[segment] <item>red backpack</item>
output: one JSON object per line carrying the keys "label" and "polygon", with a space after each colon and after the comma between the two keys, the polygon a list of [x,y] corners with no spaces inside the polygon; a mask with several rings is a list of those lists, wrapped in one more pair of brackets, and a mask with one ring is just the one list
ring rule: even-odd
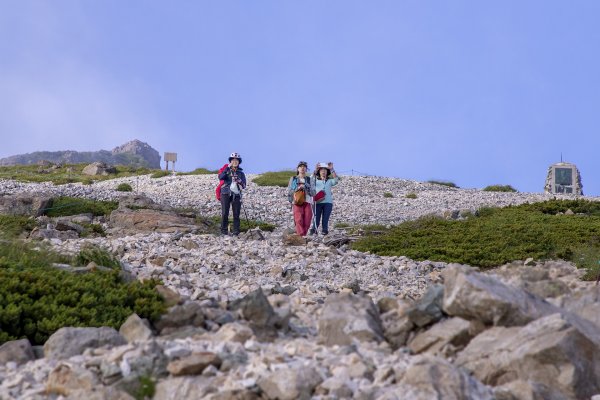
{"label": "red backpack", "polygon": [[[222,181],[221,179],[217,187],[216,188],[215,192],[217,200],[220,201],[221,199],[221,188],[224,183],[223,179]],[[219,169],[218,173],[221,174],[229,165],[230,164],[225,164]]]}

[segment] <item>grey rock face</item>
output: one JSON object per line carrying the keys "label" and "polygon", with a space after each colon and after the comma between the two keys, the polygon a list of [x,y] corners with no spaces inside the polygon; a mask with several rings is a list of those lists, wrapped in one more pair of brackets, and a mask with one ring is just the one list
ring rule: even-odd
{"label": "grey rock face", "polygon": [[20,364],[25,363],[31,360],[35,359],[33,349],[28,339],[17,340],[9,341],[5,343],[0,346],[0,365],[5,364],[11,361]]}
{"label": "grey rock face", "polygon": [[112,212],[110,216],[110,223],[116,228],[124,230],[131,233],[152,231],[163,232],[186,232],[197,231],[198,229],[193,218],[183,217],[172,212],[146,209],[135,210],[121,209],[117,209]]}
{"label": "grey rock face", "polygon": [[103,150],[92,152],[81,152],[69,150],[49,152],[43,151],[11,156],[9,157],[0,159],[0,165],[26,165],[35,164],[41,161],[51,162],[57,164],[68,164],[100,162],[123,165],[141,165],[153,168],[160,168],[160,157],[159,153],[146,143],[136,140],[134,140],[114,148],[111,152]]}
{"label": "grey rock face", "polygon": [[86,328],[64,327],[55,332],[44,344],[44,353],[46,358],[53,359],[65,359],[81,353],[88,348],[94,348],[106,345],[113,346],[124,345],[126,341],[115,329],[107,327],[93,328]]}
{"label": "grey rock face", "polygon": [[441,285],[432,285],[422,297],[407,311],[407,315],[411,322],[412,322],[419,327],[423,327],[440,320],[443,316],[442,307],[442,303],[444,295],[444,287]]}
{"label": "grey rock face", "polygon": [[336,345],[347,345],[352,343],[353,339],[381,341],[383,340],[383,330],[379,315],[377,308],[370,297],[345,293],[329,295],[324,304],[318,323],[318,332],[320,341],[324,344],[329,346]]}
{"label": "grey rock face", "polygon": [[141,319],[136,313],[130,315],[126,321],[120,326],[119,332],[128,342],[143,341],[149,340],[154,336],[147,320]]}
{"label": "grey rock face", "polygon": [[444,273],[444,292],[443,307],[445,312],[449,315],[462,317],[468,320],[475,319],[489,325],[514,326],[522,325],[546,315],[557,312],[557,308],[541,299],[521,289],[506,285],[490,276],[475,272],[473,269],[461,266],[450,266]]}
{"label": "grey rock face", "polygon": [[310,399],[314,388],[322,382],[322,378],[317,372],[315,366],[311,365],[294,365],[281,368],[274,371],[259,380],[258,385],[266,395],[268,399],[291,400],[297,399],[302,400]]}
{"label": "grey rock face", "polygon": [[149,145],[136,139],[129,142],[120,146],[113,148],[112,153],[116,159],[123,159],[120,156],[129,154],[140,157],[145,160],[150,168],[160,168],[161,157],[158,152]]}
{"label": "grey rock face", "polygon": [[94,176],[103,175],[108,175],[112,173],[116,173],[116,168],[107,164],[103,162],[95,162],[88,165],[83,169],[82,173],[88,175]]}
{"label": "grey rock face", "polygon": [[475,337],[457,358],[456,364],[469,370],[484,383],[496,386],[518,379],[540,383],[558,391],[568,398],[587,398],[600,392],[600,382],[597,378],[600,374],[600,341],[592,341],[585,332],[573,326],[561,314],[553,314],[534,321],[523,327],[497,327],[487,330]]}
{"label": "grey rock face", "polygon": [[481,383],[472,377],[465,371],[453,365],[449,362],[441,358],[426,356],[417,356],[411,362],[405,372],[401,373],[397,380],[398,382],[397,393],[402,393],[403,398],[410,399],[442,399],[446,400],[477,399],[494,399],[492,390]]}
{"label": "grey rock face", "polygon": [[48,195],[37,195],[18,194],[14,195],[4,195],[0,196],[0,214],[9,215],[13,215],[32,216],[37,217],[43,214],[46,209],[50,206],[52,197]]}

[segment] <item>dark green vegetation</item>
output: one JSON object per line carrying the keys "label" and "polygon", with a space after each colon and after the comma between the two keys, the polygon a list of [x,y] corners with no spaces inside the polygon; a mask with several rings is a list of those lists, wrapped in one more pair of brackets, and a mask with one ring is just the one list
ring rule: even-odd
{"label": "dark green vegetation", "polygon": [[[277,227],[274,225],[266,222],[251,220],[246,221],[246,219],[242,216],[240,220],[240,231],[245,232],[251,229],[258,227],[263,231],[267,231],[271,232]],[[211,219],[215,233],[220,233],[220,229],[221,217],[216,216]],[[232,226],[233,222],[232,217],[229,220],[229,225]]]}
{"label": "dark green vegetation", "polygon": [[80,182],[84,184],[90,184],[94,181],[106,180],[121,177],[144,175],[149,174],[156,170],[143,167],[136,167],[120,165],[115,166],[117,172],[115,174],[92,176],[83,174],[83,170],[88,164],[65,164],[58,168],[49,167],[47,168],[34,165],[0,166],[0,179],[9,179],[28,182],[52,182],[56,184],[63,184]]}
{"label": "dark green vegetation", "polygon": [[82,247],[79,252],[74,261],[76,265],[84,266],[94,261],[97,265],[107,267],[118,270],[120,268],[120,264],[118,260],[111,254],[106,250],[100,247],[93,245],[89,244]]}
{"label": "dark green vegetation", "polygon": [[496,192],[517,192],[517,190],[510,185],[491,185],[484,188],[483,191]]}
{"label": "dark green vegetation", "polygon": [[130,184],[126,183],[120,183],[115,190],[117,191],[126,192],[132,192],[133,190],[132,186]]}
{"label": "dark green vegetation", "polygon": [[417,198],[417,194],[413,192],[406,194],[405,198],[411,199],[415,199]]}
{"label": "dark green vegetation", "polygon": [[151,178],[160,178],[173,175],[174,174],[170,171],[162,170],[157,170],[151,174]]}
{"label": "dark green vegetation", "polygon": [[0,238],[14,238],[19,236],[23,232],[31,231],[36,225],[35,221],[31,218],[24,216],[20,216],[0,215]]}
{"label": "dark green vegetation", "polygon": [[[142,317],[155,321],[165,310],[164,302],[155,289],[156,281],[125,283],[121,280],[118,268],[108,272],[96,271],[84,274],[75,274],[50,267],[52,263],[78,263],[72,258],[63,256],[44,249],[35,249],[30,245],[19,242],[3,241],[0,245],[0,343],[10,340],[26,337],[34,344],[43,344],[48,337],[59,328],[66,326],[85,326],[89,327],[110,326],[118,329],[128,316],[135,312]],[[90,253],[81,254],[74,258],[84,262],[90,259]],[[112,258],[98,250],[91,258],[98,263],[98,256]]]}
{"label": "dark green vegetation", "polygon": [[52,203],[47,209],[45,214],[50,217],[56,217],[90,213],[95,216],[108,215],[113,211],[118,208],[118,202],[114,201],[98,201],[81,198],[65,197],[60,197],[53,199]]}
{"label": "dark green vegetation", "polygon": [[196,168],[195,170],[188,172],[178,172],[177,175],[200,175],[213,174],[217,174],[218,172],[218,170],[209,170],[205,168]]}
{"label": "dark green vegetation", "polygon": [[253,179],[253,182],[259,186],[270,186],[287,187],[291,177],[296,175],[296,172],[292,170],[283,170],[285,171],[272,172],[268,172],[264,173],[257,177]]}
{"label": "dark green vegetation", "polygon": [[[402,255],[418,260],[428,260],[462,263],[487,268],[497,266],[515,260],[523,260],[529,257],[540,260],[549,259],[566,259],[590,270],[589,277],[596,277],[600,252],[600,202],[592,202],[584,200],[553,200],[545,202],[502,208],[486,208],[479,211],[477,216],[458,221],[429,217],[403,223],[388,229],[382,226],[372,227],[361,227],[367,231],[378,231],[383,233],[378,235],[372,234],[353,244],[354,249],[384,255]],[[573,211],[576,215],[566,215],[567,210]]]}
{"label": "dark green vegetation", "polygon": [[458,187],[455,183],[447,181],[429,180],[428,179],[427,183],[435,184],[449,187],[454,188],[458,188]]}
{"label": "dark green vegetation", "polygon": [[384,198],[392,198],[394,197],[392,193],[390,192],[384,192],[383,195]]}
{"label": "dark green vegetation", "polygon": [[139,379],[139,386],[133,394],[136,400],[140,400],[149,399],[153,398],[155,394],[156,385],[152,377],[148,376],[141,376]]}

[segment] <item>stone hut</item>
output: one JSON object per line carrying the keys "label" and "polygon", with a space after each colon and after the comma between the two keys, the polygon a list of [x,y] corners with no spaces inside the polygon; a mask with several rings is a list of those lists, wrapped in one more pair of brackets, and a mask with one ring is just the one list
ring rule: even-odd
{"label": "stone hut", "polygon": [[570,194],[583,195],[583,186],[581,182],[581,174],[575,164],[565,162],[561,162],[553,164],[548,168],[548,171],[545,186],[545,192],[555,194]]}

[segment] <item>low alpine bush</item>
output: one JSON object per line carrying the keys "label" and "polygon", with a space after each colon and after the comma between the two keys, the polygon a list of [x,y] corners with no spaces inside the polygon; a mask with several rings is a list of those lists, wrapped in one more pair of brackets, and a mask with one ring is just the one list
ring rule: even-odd
{"label": "low alpine bush", "polygon": [[[575,262],[579,267],[587,267],[580,254],[600,251],[600,203],[581,200],[554,200],[546,202],[501,208],[481,208],[476,215],[464,220],[449,220],[433,217],[424,217],[420,219],[403,223],[377,235],[369,235],[352,245],[354,249],[384,255],[405,256],[418,260],[430,260],[462,263],[485,268],[493,267],[515,260],[523,260],[529,257],[536,259],[563,259]],[[559,215],[569,209],[577,215]]]}
{"label": "low alpine bush", "polygon": [[132,186],[130,184],[126,183],[122,183],[117,186],[116,191],[125,192],[132,192],[133,190]]}
{"label": "low alpine bush", "polygon": [[483,191],[494,192],[517,192],[517,190],[510,185],[491,185],[484,188]]}
{"label": "low alpine bush", "polygon": [[268,186],[287,187],[291,177],[296,175],[296,172],[291,170],[283,170],[285,171],[271,172],[267,172],[260,175],[252,180],[256,184],[259,186]]}

